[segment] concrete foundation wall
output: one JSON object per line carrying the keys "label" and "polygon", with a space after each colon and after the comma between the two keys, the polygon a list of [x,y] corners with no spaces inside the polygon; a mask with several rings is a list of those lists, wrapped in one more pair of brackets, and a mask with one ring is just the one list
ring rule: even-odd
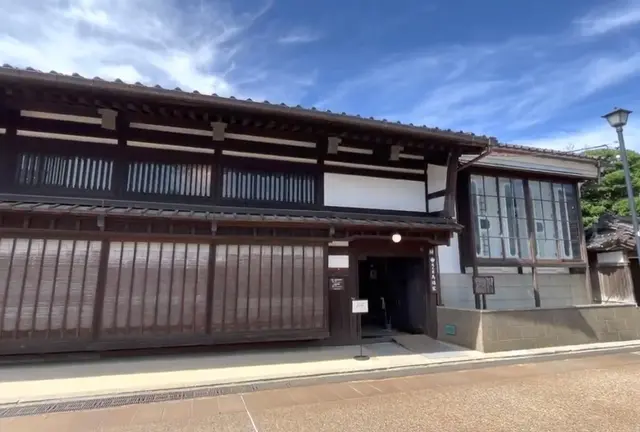
{"label": "concrete foundation wall", "polygon": [[[592,302],[586,287],[586,274],[538,274],[537,278],[541,301],[541,308],[552,308],[591,304]],[[493,275],[496,289],[496,294],[486,296],[488,309],[495,310],[529,309],[535,306],[533,290],[533,278],[531,273],[518,274],[480,273],[484,275]],[[445,307],[460,308],[473,308],[475,304],[472,287],[472,277],[470,273],[463,274],[441,273],[440,281],[442,300]]]}
{"label": "concrete foundation wall", "polygon": [[640,339],[640,309],[634,305],[592,305],[542,309],[514,310],[484,310],[458,309],[443,307],[438,308],[438,339],[484,352],[490,352],[592,343],[622,341]]}

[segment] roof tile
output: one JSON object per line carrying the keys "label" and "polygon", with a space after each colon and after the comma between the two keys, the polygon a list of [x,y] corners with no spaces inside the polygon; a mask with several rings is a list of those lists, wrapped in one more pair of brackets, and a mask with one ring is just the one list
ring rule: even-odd
{"label": "roof tile", "polygon": [[[405,126],[409,128],[420,129],[435,132],[442,132],[464,137],[474,137],[489,141],[491,138],[484,135],[477,135],[472,133],[461,131],[454,132],[450,129],[444,129],[429,127],[425,125],[417,126],[412,123],[403,123],[397,120],[394,124]],[[501,143],[497,143],[495,146],[501,148],[512,148],[539,153],[544,153],[571,156],[578,158],[591,159],[595,159],[588,156],[567,152]],[[157,84],[150,86],[137,82],[134,84],[128,84],[119,78],[110,82],[125,86],[149,88],[154,88],[159,90],[172,91],[182,93],[190,93],[196,95],[202,95],[197,91],[187,92],[178,87],[172,90],[168,90]],[[299,105],[291,106],[281,103],[279,106],[293,110],[321,112],[341,117],[364,118],[358,114],[352,115],[341,112],[340,114],[327,110],[323,111],[319,110],[315,107],[306,108]],[[1,68],[15,70],[21,70],[43,74],[47,73],[35,69],[31,67],[21,68],[15,67],[6,63]],[[250,102],[256,104],[273,105],[269,101],[257,102],[247,98],[244,102]],[[376,121],[383,123],[389,123],[388,119],[376,119],[373,117],[368,117],[369,120]],[[71,76],[77,78],[91,80],[77,73],[73,73]],[[47,74],[62,76],[66,75],[52,70]],[[94,77],[92,81],[109,82],[100,77]],[[236,100],[240,100],[234,96],[231,96],[227,99]],[[212,92],[211,97],[221,97]],[[495,143],[498,141],[491,139]]]}

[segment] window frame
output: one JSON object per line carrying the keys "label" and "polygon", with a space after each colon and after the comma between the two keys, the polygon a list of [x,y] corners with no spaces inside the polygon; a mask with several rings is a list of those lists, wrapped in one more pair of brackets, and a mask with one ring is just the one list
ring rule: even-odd
{"label": "window frame", "polygon": [[[473,169],[468,176],[469,220],[474,219],[473,230],[467,237],[467,258],[483,265],[510,265],[517,266],[537,264],[555,265],[564,263],[571,264],[577,263],[582,264],[587,261],[581,244],[584,240],[572,232],[572,224],[578,223],[578,228],[582,227],[578,184],[577,180],[543,176],[531,176],[521,173],[479,169]],[[514,200],[512,206],[516,206],[515,198],[508,198],[507,187],[513,188],[513,180],[522,180],[524,192],[525,215],[521,216],[515,208],[516,217],[510,216],[514,223],[509,223],[510,218],[500,216],[500,225],[502,244],[502,257],[491,256],[490,251],[484,251],[483,255],[476,253],[480,247],[477,243],[474,251],[472,235],[476,241],[483,239],[479,228],[480,218],[477,213],[480,196],[474,192],[475,176],[491,179],[497,183],[500,212],[513,214],[508,204],[508,200]],[[531,189],[532,182],[550,183],[552,198],[553,224],[554,230],[553,239],[556,252],[555,258],[539,252],[545,245],[539,243],[541,238],[546,236],[544,229],[545,219],[544,210],[541,218],[536,216],[535,201]],[[525,231],[528,235],[527,242],[521,240],[519,224],[526,221]],[[576,208],[572,210],[573,203],[568,196],[567,188],[572,188]],[[525,251],[523,246],[528,243],[533,236],[535,242]],[[500,179],[508,179],[510,182],[500,184]],[[559,214],[566,215],[561,221]],[[514,245],[511,237],[516,240]],[[532,251],[534,256],[530,256]],[[542,227],[543,231],[538,230]],[[512,233],[513,228],[516,232]]]}

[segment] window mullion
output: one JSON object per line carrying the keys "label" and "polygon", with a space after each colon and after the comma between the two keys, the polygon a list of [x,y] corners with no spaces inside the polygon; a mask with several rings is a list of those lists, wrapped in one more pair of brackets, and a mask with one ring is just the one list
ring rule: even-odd
{"label": "window mullion", "polygon": [[500,232],[499,231],[501,246],[502,244],[502,249],[501,253],[502,255],[502,259],[506,259],[506,247],[509,246],[505,244],[504,237],[504,222],[502,214],[502,197],[500,189],[499,177],[493,177],[495,182],[496,192],[498,204],[498,217]]}
{"label": "window mullion", "polygon": [[525,207],[525,214],[527,225],[528,243],[530,259],[534,262],[536,262],[538,257],[537,234],[536,226],[535,203],[531,190],[531,184],[528,179],[523,179],[523,187]]}
{"label": "window mullion", "polygon": [[557,196],[556,188],[554,183],[550,183],[551,187],[552,211],[553,227],[555,244],[556,248],[556,259],[561,259],[562,256],[559,239],[560,237],[558,230],[558,220],[557,207],[559,204],[559,200]]}

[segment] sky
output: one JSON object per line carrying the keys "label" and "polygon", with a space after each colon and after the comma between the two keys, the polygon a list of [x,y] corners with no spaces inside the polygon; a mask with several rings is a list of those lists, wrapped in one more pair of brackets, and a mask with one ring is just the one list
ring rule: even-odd
{"label": "sky", "polygon": [[143,83],[276,103],[283,103],[495,136],[500,142],[566,150],[607,144],[616,147],[616,134],[601,117],[616,106],[639,111],[631,116],[625,132],[627,147],[640,151],[640,0],[554,0],[521,1],[505,0],[321,0],[0,0],[0,63],[64,73]]}

